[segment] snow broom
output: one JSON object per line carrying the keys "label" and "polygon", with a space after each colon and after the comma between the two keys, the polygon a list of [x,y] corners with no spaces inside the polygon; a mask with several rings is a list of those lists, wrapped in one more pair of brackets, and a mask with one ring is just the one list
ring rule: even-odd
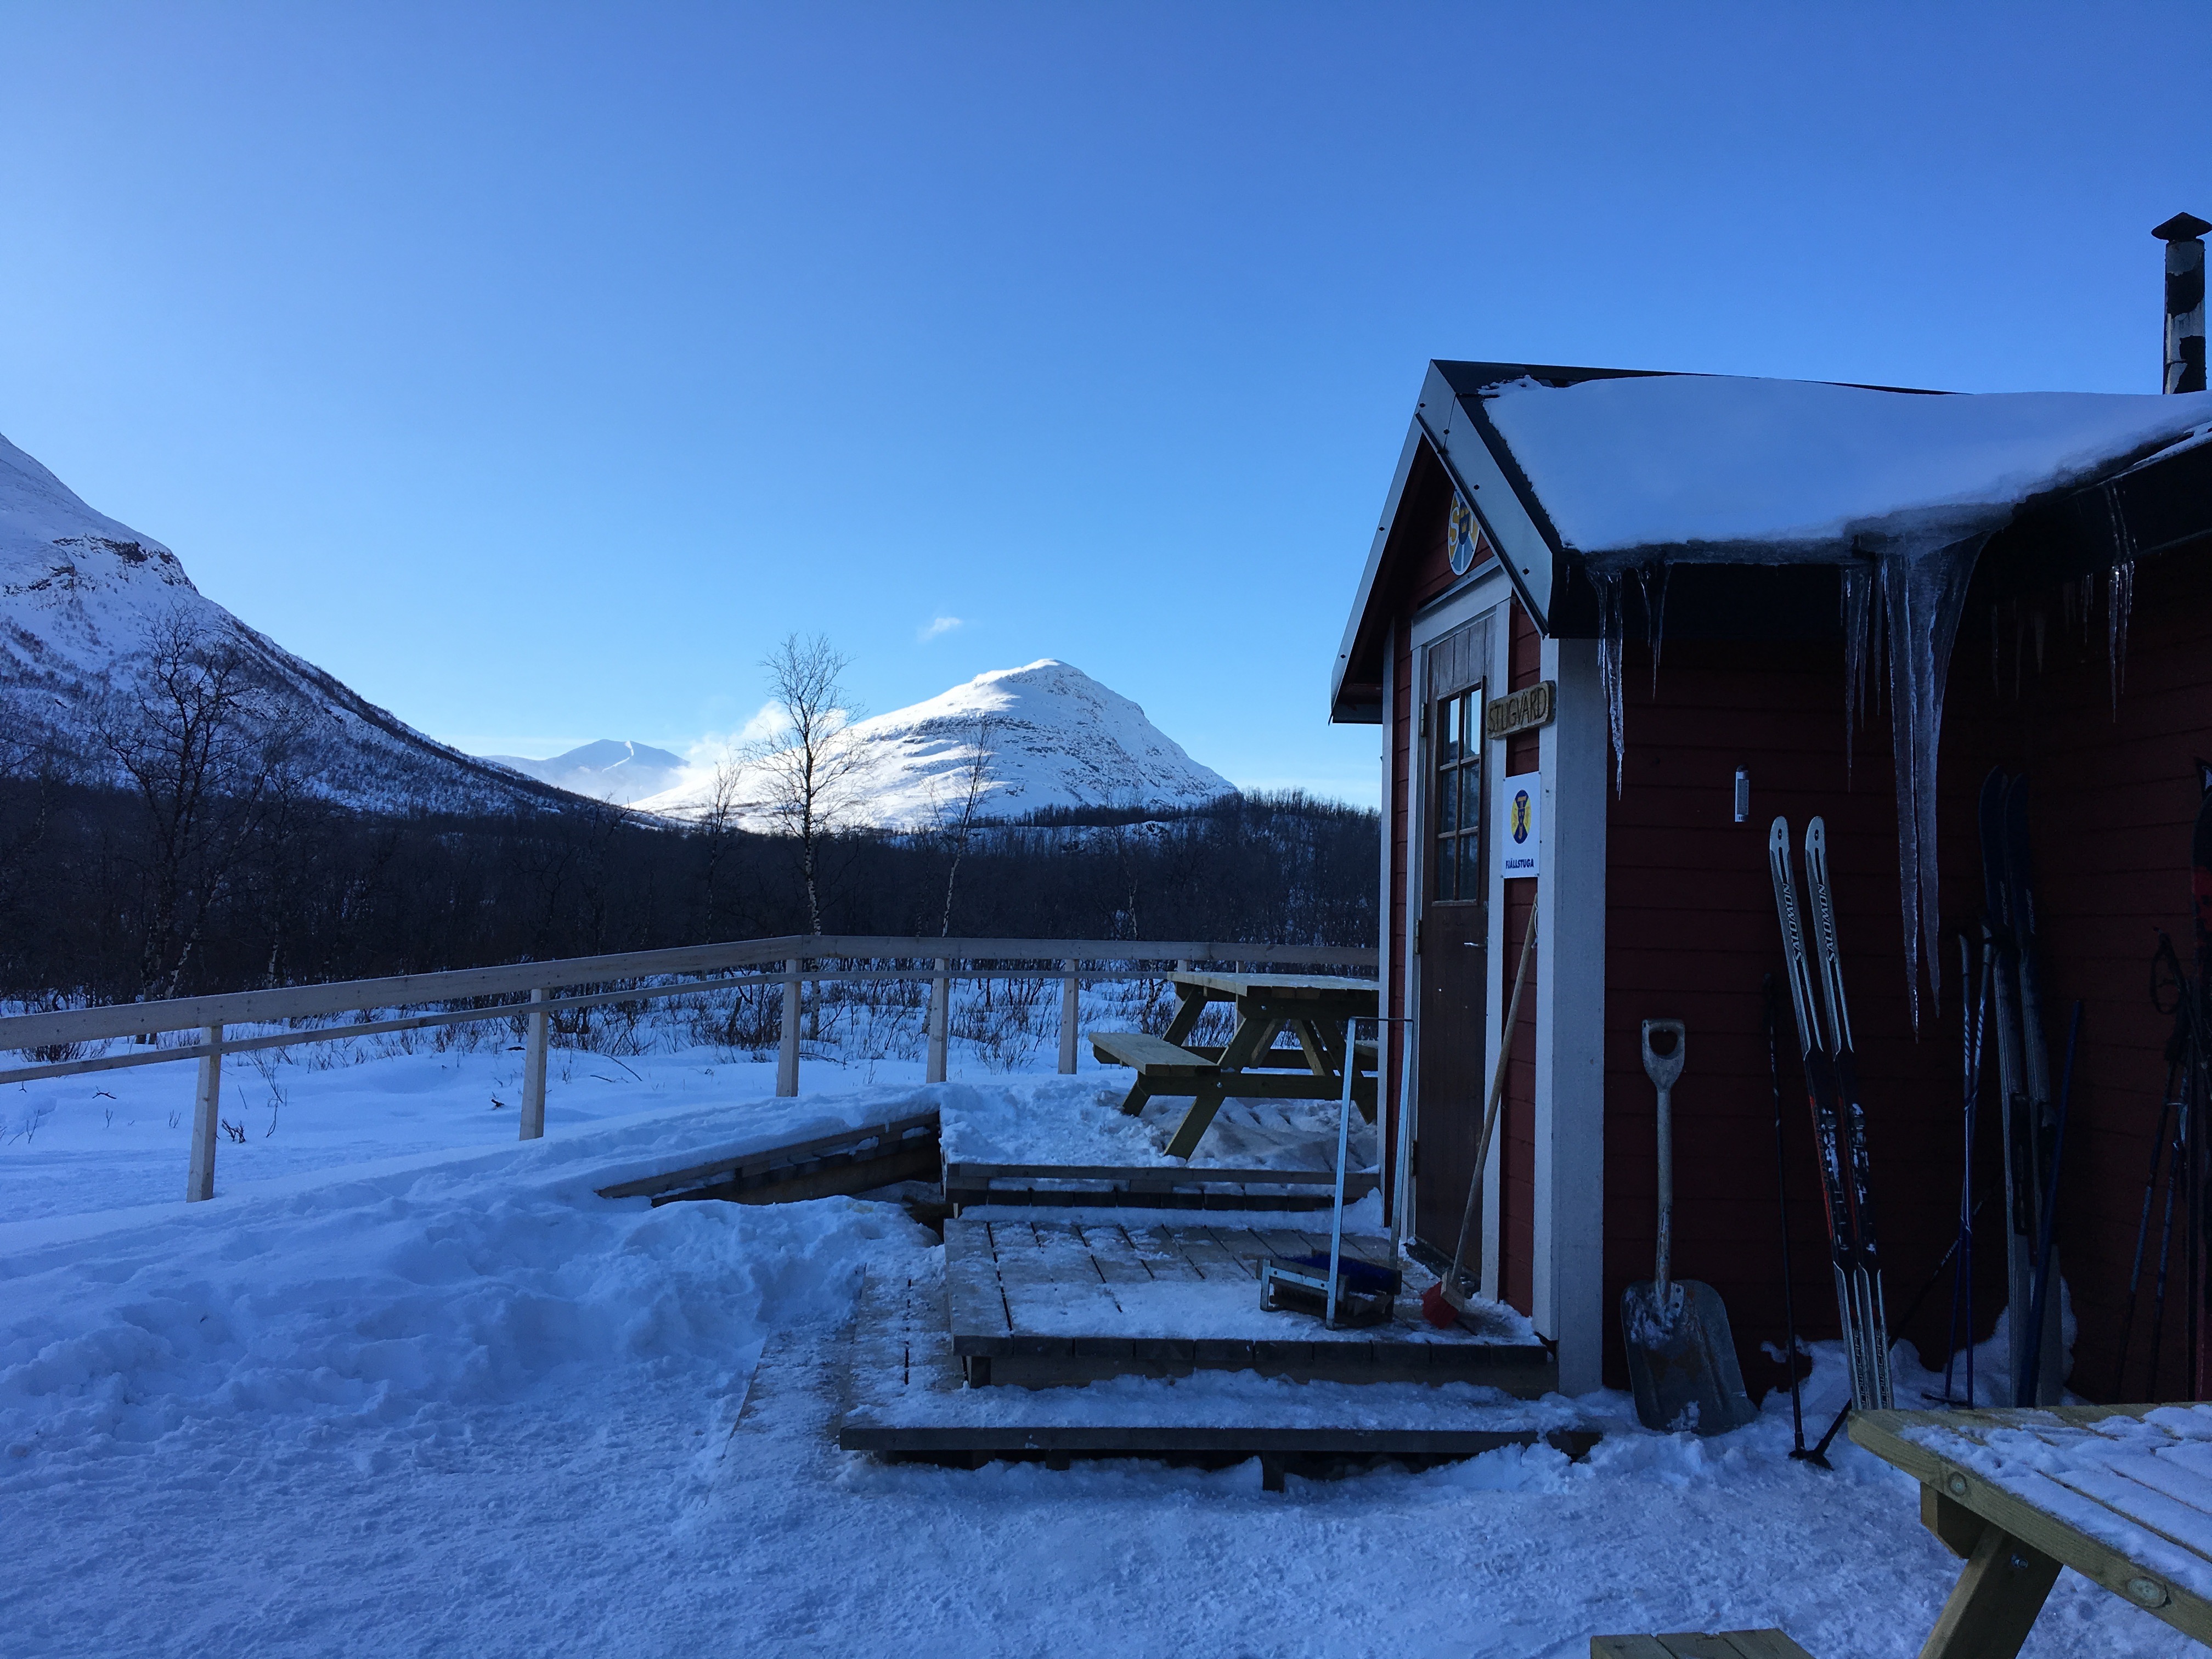
{"label": "snow broom", "polygon": [[1465,1261],[1476,1215],[1485,1167],[1498,1118],[1518,1010],[1537,935],[1538,908],[1532,902],[1511,995],[1501,1029],[1500,1042],[1486,1106],[1460,1231],[1449,1273],[1422,1293],[1421,1304],[1425,1317],[1437,1328],[1447,1328],[1467,1314],[1475,1291],[1463,1284]]}

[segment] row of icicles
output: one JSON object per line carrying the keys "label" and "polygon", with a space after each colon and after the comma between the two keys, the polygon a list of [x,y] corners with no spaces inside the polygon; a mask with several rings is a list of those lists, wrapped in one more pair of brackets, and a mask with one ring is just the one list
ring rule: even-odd
{"label": "row of icicles", "polygon": [[[1900,544],[1841,569],[1841,618],[1845,645],[1845,749],[1847,787],[1855,729],[1869,716],[1877,664],[1886,665],[1899,808],[1899,884],[1910,1005],[1915,1031],[1920,1021],[1919,968],[1925,959],[1931,1003],[1940,1010],[1936,834],[1937,760],[1950,656],[1972,569],[1986,535],[1937,545]],[[1661,562],[1610,573],[1589,572],[1600,611],[1599,671],[1605,694],[1618,797],[1624,783],[1626,737],[1622,687],[1625,587],[1633,581],[1641,604],[1656,696],[1669,566]],[[2063,589],[2063,625],[2087,638],[2101,589],[2104,597],[2108,669],[2114,718],[2123,680],[2136,566],[2130,557]],[[2048,617],[2013,603],[2015,696],[2031,637],[2040,672]],[[1990,621],[1993,680],[2002,694],[2002,612],[1993,603]]]}

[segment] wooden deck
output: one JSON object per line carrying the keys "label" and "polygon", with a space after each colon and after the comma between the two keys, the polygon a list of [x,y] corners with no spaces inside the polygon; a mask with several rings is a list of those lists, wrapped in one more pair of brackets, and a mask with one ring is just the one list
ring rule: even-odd
{"label": "wooden deck", "polygon": [[837,1438],[843,1449],[972,1467],[996,1459],[1030,1459],[1062,1468],[1074,1457],[1132,1456],[1218,1467],[1259,1458],[1267,1487],[1280,1491],[1285,1473],[1320,1475],[1346,1473],[1385,1461],[1419,1468],[1512,1445],[1549,1444],[1578,1459],[1600,1438],[1557,1402],[1537,1407],[1470,1395],[1469,1389],[1321,1382],[1297,1384],[1252,1376],[1222,1376],[1209,1386],[1161,1382],[1131,1390],[971,1389],[946,1324],[945,1291],[936,1281],[871,1277],[865,1283],[854,1320]]}
{"label": "wooden deck", "polygon": [[[1533,1398],[1557,1388],[1556,1360],[1517,1318],[1503,1310],[1495,1338],[1428,1326],[1418,1311],[1419,1286],[1409,1285],[1389,1324],[1330,1332],[1310,1316],[1260,1310],[1258,1265],[1272,1255],[1297,1255],[1329,1249],[1327,1233],[1218,1224],[1121,1224],[1109,1216],[1063,1219],[992,1219],[969,1214],[945,1224],[947,1300],[952,1348],[969,1383],[1049,1387],[1120,1376],[1184,1376],[1197,1371],[1243,1370],[1302,1381],[1468,1382]],[[1389,1266],[1387,1240],[1346,1237],[1346,1254]]]}

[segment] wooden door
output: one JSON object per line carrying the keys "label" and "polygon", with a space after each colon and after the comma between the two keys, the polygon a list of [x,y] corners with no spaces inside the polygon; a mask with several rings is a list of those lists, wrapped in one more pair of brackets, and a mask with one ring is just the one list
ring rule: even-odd
{"label": "wooden door", "polygon": [[[1456,1246],[1472,1179],[1486,1081],[1485,1017],[1488,983],[1488,876],[1481,727],[1483,683],[1461,684],[1488,653],[1467,647],[1443,659],[1461,665],[1458,673],[1439,672],[1441,653],[1432,651],[1426,722],[1424,893],[1419,910],[1419,1000],[1413,1230],[1416,1239],[1449,1258]],[[1480,1253],[1480,1216],[1469,1260]]]}

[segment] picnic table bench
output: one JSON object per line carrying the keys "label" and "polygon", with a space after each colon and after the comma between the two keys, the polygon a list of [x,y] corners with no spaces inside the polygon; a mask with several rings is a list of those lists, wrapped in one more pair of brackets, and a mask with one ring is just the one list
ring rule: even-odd
{"label": "picnic table bench", "polygon": [[1884,1411],[1854,1414],[1849,1430],[1855,1442],[1921,1480],[1921,1520],[1966,1566],[1921,1653],[1923,1659],[2012,1659],[2026,1638],[2061,1568],[2069,1566],[2200,1642],[2212,1644],[2212,1406],[2126,1405],[2013,1410]]}
{"label": "picnic table bench", "polygon": [[[1334,976],[1224,974],[1182,971],[1171,976],[1181,1003],[1165,1033],[1093,1032],[1085,1035],[1101,1061],[1132,1066],[1137,1075],[1121,1108],[1133,1116],[1153,1097],[1191,1097],[1194,1103],[1164,1149],[1170,1157],[1189,1158],[1225,1098],[1337,1099],[1342,1092],[1346,1064],[1352,1065],[1353,1101],[1370,1124],[1376,1112],[1376,1046],[1354,1042],[1350,1056],[1345,1054],[1344,1026],[1348,1020],[1375,1018],[1378,1009],[1376,981]],[[1205,1009],[1214,1001],[1235,1004],[1238,1023],[1220,1049],[1185,1046]],[[1274,1039],[1285,1029],[1297,1041],[1297,1048],[1275,1048]]]}

